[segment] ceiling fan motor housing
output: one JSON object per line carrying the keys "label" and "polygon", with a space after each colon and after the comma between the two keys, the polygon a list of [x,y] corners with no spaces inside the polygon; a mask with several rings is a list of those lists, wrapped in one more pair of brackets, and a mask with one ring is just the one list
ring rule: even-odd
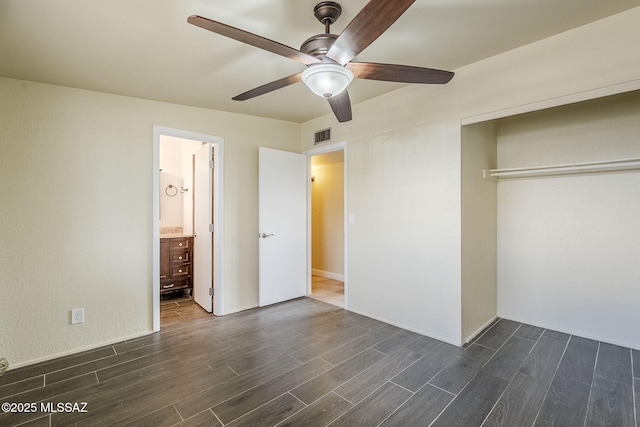
{"label": "ceiling fan motor housing", "polygon": [[309,55],[320,58],[325,62],[335,62],[325,57],[327,53],[338,37],[338,35],[332,34],[319,34],[314,36],[313,36],[304,41],[300,48],[300,51]]}
{"label": "ceiling fan motor housing", "polygon": [[317,4],[314,8],[314,14],[317,19],[325,26],[334,24],[341,15],[342,11],[340,4],[330,1],[324,1]]}
{"label": "ceiling fan motor housing", "polygon": [[338,35],[330,34],[330,26],[341,16],[342,10],[340,4],[330,1],[324,1],[317,4],[314,9],[314,15],[325,27],[325,33],[312,36],[303,42],[300,48],[300,51],[307,54],[321,59],[325,62],[329,62],[333,63],[335,62],[325,57],[327,53],[338,37]]}

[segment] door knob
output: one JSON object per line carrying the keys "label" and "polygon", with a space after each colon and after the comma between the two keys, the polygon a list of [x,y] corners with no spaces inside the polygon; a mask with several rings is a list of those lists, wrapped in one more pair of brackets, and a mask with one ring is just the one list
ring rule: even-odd
{"label": "door knob", "polygon": [[274,236],[274,234],[272,233],[269,234],[265,233],[261,233],[259,236],[259,237],[264,238],[271,237],[269,236]]}

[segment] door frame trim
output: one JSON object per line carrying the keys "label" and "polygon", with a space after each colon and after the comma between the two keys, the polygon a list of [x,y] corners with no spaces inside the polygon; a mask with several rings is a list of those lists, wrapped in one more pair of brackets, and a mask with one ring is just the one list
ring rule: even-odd
{"label": "door frame trim", "polygon": [[156,125],[153,125],[153,164],[152,187],[152,284],[152,322],[153,332],[160,331],[160,290],[159,267],[160,245],[159,196],[160,189],[159,180],[159,164],[160,136],[168,136],[204,142],[213,145],[215,155],[214,182],[214,237],[213,276],[215,292],[213,311],[214,315],[224,315],[224,298],[225,292],[224,273],[224,182],[224,139],[220,137]]}
{"label": "door frame trim", "polygon": [[343,218],[344,240],[344,309],[348,310],[349,306],[348,301],[348,216],[348,201],[347,192],[348,184],[347,161],[348,159],[347,140],[336,143],[318,147],[302,152],[307,155],[308,169],[307,186],[308,184],[307,199],[307,260],[307,296],[311,295],[312,291],[312,228],[311,215],[312,211],[311,182],[311,158],[316,155],[342,150],[344,161],[344,178],[343,182],[344,188],[344,207]]}

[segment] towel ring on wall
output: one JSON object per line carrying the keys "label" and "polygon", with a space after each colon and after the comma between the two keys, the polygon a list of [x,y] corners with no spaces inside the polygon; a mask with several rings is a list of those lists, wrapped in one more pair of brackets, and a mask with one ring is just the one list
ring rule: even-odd
{"label": "towel ring on wall", "polygon": [[166,187],[165,192],[165,194],[170,197],[174,197],[178,194],[178,190],[181,194],[183,194],[188,191],[188,188],[181,187],[179,191],[177,187],[176,187],[170,184]]}
{"label": "towel ring on wall", "polygon": [[170,185],[167,186],[165,190],[165,194],[170,197],[173,197],[177,195],[178,194],[178,190],[177,187],[174,186],[170,184]]}

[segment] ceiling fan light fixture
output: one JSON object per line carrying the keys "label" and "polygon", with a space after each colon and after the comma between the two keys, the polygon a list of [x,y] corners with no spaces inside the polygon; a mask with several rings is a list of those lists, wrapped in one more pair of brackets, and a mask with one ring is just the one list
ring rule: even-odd
{"label": "ceiling fan light fixture", "polygon": [[322,97],[329,98],[339,94],[346,89],[354,78],[352,71],[341,65],[333,63],[310,64],[307,69],[303,71],[301,78],[305,85],[313,92],[317,95]]}

